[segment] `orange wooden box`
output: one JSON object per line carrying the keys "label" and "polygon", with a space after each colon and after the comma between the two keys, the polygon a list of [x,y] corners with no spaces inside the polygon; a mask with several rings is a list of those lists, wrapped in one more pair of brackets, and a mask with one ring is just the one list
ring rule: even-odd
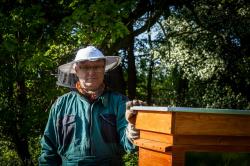
{"label": "orange wooden box", "polygon": [[136,106],[131,109],[138,111],[136,118],[136,128],[140,130],[140,139],[135,140],[135,144],[139,146],[139,166],[154,165],[184,165],[185,157],[185,153],[189,151],[202,151],[207,152],[211,151],[232,152],[250,152],[250,111],[244,110],[219,109],[197,108],[170,107],[146,107]]}

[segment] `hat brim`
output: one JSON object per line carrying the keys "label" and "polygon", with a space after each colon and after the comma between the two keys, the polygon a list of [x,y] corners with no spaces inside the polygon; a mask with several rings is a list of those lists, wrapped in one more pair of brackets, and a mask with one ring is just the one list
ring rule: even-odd
{"label": "hat brim", "polygon": [[62,72],[66,73],[70,73],[75,74],[75,63],[85,61],[94,61],[102,59],[105,59],[106,63],[105,64],[105,72],[107,72],[116,68],[121,62],[121,58],[118,56],[106,56],[102,58],[88,59],[81,60],[75,61],[70,62],[59,66],[58,69]]}

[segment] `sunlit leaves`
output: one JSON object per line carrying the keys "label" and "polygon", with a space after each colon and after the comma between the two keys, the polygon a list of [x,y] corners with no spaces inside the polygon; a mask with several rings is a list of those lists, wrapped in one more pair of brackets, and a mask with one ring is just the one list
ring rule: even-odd
{"label": "sunlit leaves", "polygon": [[[166,46],[162,48],[164,51],[167,58],[163,59],[168,67],[169,68],[174,67],[178,64],[184,72],[184,76],[191,79],[197,79],[206,80],[214,76],[217,72],[222,72],[224,67],[223,62],[218,56],[219,50],[219,46],[213,45],[213,50],[208,49],[210,44],[208,40],[213,37],[213,34],[208,34],[210,33],[200,28],[193,22],[189,22],[184,19],[179,19],[175,17],[170,17],[165,21],[165,25],[169,30],[169,37],[168,41],[170,46]],[[215,40],[213,42],[217,43]]]}
{"label": "sunlit leaves", "polygon": [[72,6],[78,6],[74,11],[72,15],[64,19],[64,26],[68,28],[68,33],[72,33],[72,34],[78,41],[78,43],[82,43],[82,45],[92,44],[96,45],[100,45],[104,43],[109,46],[113,43],[118,39],[129,33],[126,26],[122,23],[122,19],[126,18],[128,14],[127,3],[121,3],[121,4],[106,0],[107,1],[98,1],[89,3],[81,4],[76,1],[70,5]]}
{"label": "sunlit leaves", "polygon": [[241,16],[243,16],[248,17],[250,14],[250,7],[245,8],[241,7],[243,8],[239,8],[237,11],[237,13]]}
{"label": "sunlit leaves", "polygon": [[[181,8],[171,7],[171,16],[162,23],[164,25],[166,42],[161,43],[160,47],[155,48],[154,57],[160,58],[159,65],[166,68],[166,72],[157,72],[158,67],[155,65],[155,70],[154,79],[157,87],[158,75],[165,73],[162,77],[171,82],[164,87],[170,87],[170,90],[165,90],[162,96],[169,97],[170,91],[177,92],[173,97],[177,97],[181,95],[184,102],[178,103],[183,105],[206,107],[229,108],[249,108],[249,103],[246,98],[245,88],[249,87],[249,59],[246,53],[249,47],[246,41],[246,37],[249,36],[249,16],[247,20],[248,7],[242,2],[232,0],[221,3],[218,1],[194,1],[191,8],[188,6]],[[185,83],[185,79],[189,79],[186,85],[180,85],[181,82]],[[155,90],[155,94],[160,92],[160,90]],[[182,92],[177,91],[182,88]]]}

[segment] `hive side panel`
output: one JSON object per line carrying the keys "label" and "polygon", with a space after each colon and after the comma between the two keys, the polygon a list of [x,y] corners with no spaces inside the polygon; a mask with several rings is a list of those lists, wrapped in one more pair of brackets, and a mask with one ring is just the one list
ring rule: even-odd
{"label": "hive side panel", "polygon": [[177,135],[213,135],[238,136],[250,136],[250,116],[248,115],[240,115],[220,114],[198,113],[186,113],[182,112],[184,113],[176,113],[175,122],[174,133]]}
{"label": "hive side panel", "polygon": [[158,132],[162,133],[171,134],[172,128],[171,130],[172,124],[172,114],[171,112],[167,112],[153,111],[138,111],[136,118],[136,128],[139,129],[149,131]]}

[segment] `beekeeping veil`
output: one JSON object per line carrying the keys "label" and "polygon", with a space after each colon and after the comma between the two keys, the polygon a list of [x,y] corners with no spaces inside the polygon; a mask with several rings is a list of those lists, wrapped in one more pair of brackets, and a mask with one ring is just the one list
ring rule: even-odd
{"label": "beekeeping veil", "polygon": [[102,52],[93,46],[88,46],[88,47],[78,50],[74,60],[68,63],[62,65],[58,67],[58,74],[57,85],[71,88],[75,88],[75,85],[78,80],[78,77],[76,76],[75,67],[77,62],[86,61],[94,61],[102,59],[106,60],[105,61],[105,72],[109,71],[115,68],[120,64],[121,60],[122,59],[118,56],[104,56]]}

